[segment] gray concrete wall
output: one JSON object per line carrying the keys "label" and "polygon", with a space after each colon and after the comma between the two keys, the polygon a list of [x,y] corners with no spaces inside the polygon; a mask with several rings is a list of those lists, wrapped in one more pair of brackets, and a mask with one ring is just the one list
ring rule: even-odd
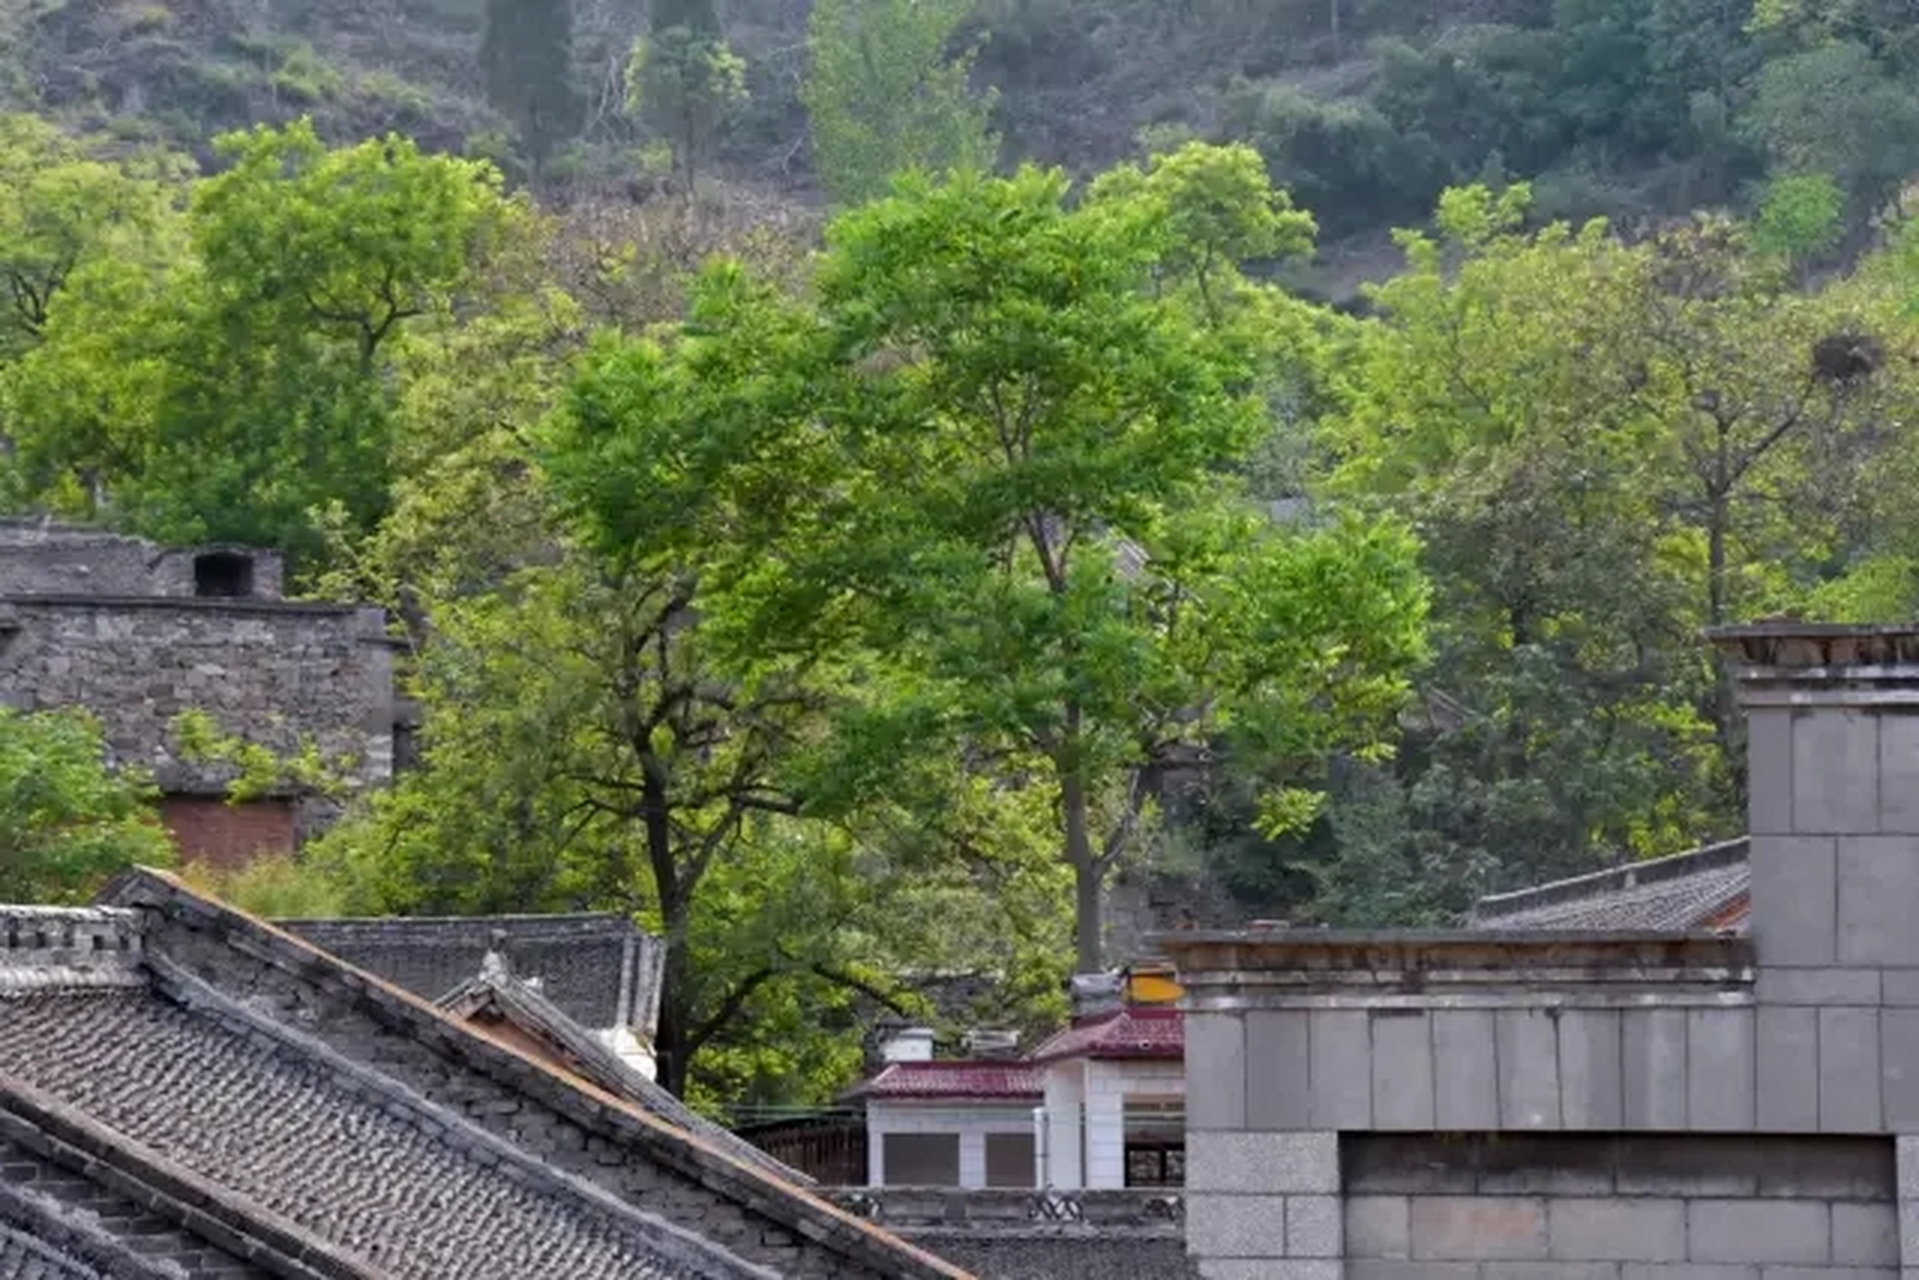
{"label": "gray concrete wall", "polygon": [[310,737],[330,759],[353,757],[360,780],[372,786],[391,777],[393,743],[393,653],[379,609],[253,601],[115,597],[42,599],[20,597],[0,602],[0,703],[28,710],[79,705],[101,717],[115,759],[154,770],[163,788],[180,792],[219,792],[223,778],[176,760],[169,726],[179,711],[204,710],[227,732],[287,753]]}

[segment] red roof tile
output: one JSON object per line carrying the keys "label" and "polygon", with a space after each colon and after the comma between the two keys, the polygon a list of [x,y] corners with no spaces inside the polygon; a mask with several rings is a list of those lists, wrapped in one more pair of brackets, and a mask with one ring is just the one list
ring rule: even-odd
{"label": "red roof tile", "polygon": [[1131,1008],[1065,1029],[1046,1040],[1032,1053],[1030,1061],[1041,1063],[1076,1057],[1095,1059],[1141,1058],[1178,1060],[1184,1058],[1183,1019],[1180,1010],[1160,1007]]}
{"label": "red roof tile", "polygon": [[951,1060],[892,1063],[850,1091],[848,1097],[909,1100],[965,1099],[1016,1102],[1037,1101],[1044,1095],[1040,1072],[1026,1062],[990,1060]]}

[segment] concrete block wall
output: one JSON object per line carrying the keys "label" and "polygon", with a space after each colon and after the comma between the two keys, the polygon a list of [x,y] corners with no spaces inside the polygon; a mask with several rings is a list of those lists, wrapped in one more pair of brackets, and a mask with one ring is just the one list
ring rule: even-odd
{"label": "concrete block wall", "polygon": [[1898,1280],[1900,1253],[1893,1144],[1887,1139],[1548,1136],[1480,1134],[1441,1138],[1351,1134],[1342,1144],[1345,1275],[1354,1280],[1786,1280]]}

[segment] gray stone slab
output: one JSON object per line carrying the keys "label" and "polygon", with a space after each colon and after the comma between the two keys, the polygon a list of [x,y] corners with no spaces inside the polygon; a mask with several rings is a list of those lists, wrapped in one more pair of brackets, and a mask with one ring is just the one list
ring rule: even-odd
{"label": "gray stone slab", "polygon": [[1919,965],[1919,930],[1912,926],[1919,917],[1919,835],[1840,837],[1837,852],[1837,908],[1838,956],[1842,965]]}
{"label": "gray stone slab", "polygon": [[1271,1259],[1285,1257],[1285,1227],[1284,1200],[1279,1197],[1187,1193],[1185,1204],[1186,1232],[1189,1252],[1201,1258]]}
{"label": "gray stone slab", "polygon": [[1793,758],[1793,830],[1805,834],[1850,834],[1875,832],[1879,819],[1879,717],[1877,713],[1843,708],[1822,708],[1795,712],[1792,728]]}
{"label": "gray stone slab", "polygon": [[1693,1200],[1688,1205],[1688,1254],[1691,1261],[1791,1265],[1824,1264],[1830,1258],[1830,1215],[1826,1203],[1803,1201]]}
{"label": "gray stone slab", "polygon": [[1786,1266],[1762,1267],[1762,1280],[1899,1280],[1901,1270],[1896,1267]]}
{"label": "gray stone slab", "polygon": [[1344,1238],[1346,1255],[1350,1258],[1410,1258],[1410,1233],[1409,1202],[1406,1196],[1362,1196],[1347,1196],[1344,1203]]}
{"label": "gray stone slab", "polygon": [[1311,1074],[1308,1013],[1298,1010],[1255,1010],[1245,1016],[1244,1030],[1246,1059],[1245,1123],[1248,1128],[1259,1130],[1305,1129],[1310,1127]]}
{"label": "gray stone slab", "polygon": [[1369,1017],[1365,1011],[1315,1010],[1310,1015],[1311,1079],[1311,1127],[1318,1130],[1358,1130],[1370,1128],[1372,1084]]}
{"label": "gray stone slab", "polygon": [[1883,1005],[1903,1007],[1919,1007],[1919,968],[1888,968],[1881,971],[1881,1001]]}
{"label": "gray stone slab", "polygon": [[1880,1012],[1882,1102],[1885,1127],[1896,1132],[1919,1133],[1919,1008],[1888,1008]]}
{"label": "gray stone slab", "polygon": [[1559,1199],[1549,1202],[1549,1253],[1554,1259],[1671,1262],[1687,1260],[1686,1201],[1677,1198],[1595,1199]]}
{"label": "gray stone slab", "polygon": [[1760,834],[1789,834],[1794,831],[1792,809],[1792,711],[1788,708],[1755,708],[1747,709],[1746,718],[1748,740],[1747,755],[1749,782],[1749,832]]}
{"label": "gray stone slab", "polygon": [[1304,1132],[1273,1133],[1189,1131],[1186,1141],[1186,1186],[1189,1193],[1225,1193],[1261,1196],[1335,1194],[1341,1189],[1337,1134]]}
{"label": "gray stone slab", "polygon": [[1753,835],[1750,844],[1751,878],[1751,937],[1761,964],[1820,966],[1834,964],[1837,956],[1837,886],[1836,838],[1823,836],[1787,836]]}
{"label": "gray stone slab", "polygon": [[1427,1261],[1367,1260],[1348,1260],[1344,1265],[1344,1280],[1479,1280],[1479,1266],[1470,1262],[1456,1262],[1444,1263]]}
{"label": "gray stone slab", "polygon": [[1493,1012],[1489,1010],[1438,1010],[1432,1014],[1432,1032],[1434,1048],[1436,1127],[1445,1131],[1488,1131],[1500,1126]]}
{"label": "gray stone slab", "polygon": [[1343,1220],[1340,1198],[1335,1195],[1318,1196],[1288,1196],[1285,1203],[1285,1257],[1290,1258],[1340,1258],[1343,1253]]}
{"label": "gray stone slab", "polygon": [[1562,1124],[1568,1130],[1616,1130],[1624,1124],[1623,1051],[1620,1015],[1616,1010],[1574,1010],[1562,1012],[1558,1024]]}
{"label": "gray stone slab", "polygon": [[1621,1267],[1621,1280],[1761,1280],[1760,1269],[1757,1265],[1733,1264],[1660,1264],[1626,1263]]}
{"label": "gray stone slab", "polygon": [[1829,1133],[1874,1133],[1882,1131],[1879,1011],[1875,1009],[1828,1008],[1818,1010],[1820,1075],[1819,1082],[1820,1130]]}
{"label": "gray stone slab", "polygon": [[1919,1136],[1901,1135],[1895,1139],[1895,1160],[1898,1225],[1902,1262],[1912,1269],[1919,1266]]}
{"label": "gray stone slab", "polygon": [[1184,1016],[1185,1068],[1187,1083],[1186,1123],[1193,1130],[1239,1130],[1247,1125],[1245,1072],[1247,1059],[1244,1020],[1237,1014],[1193,1012]]}
{"label": "gray stone slab", "polygon": [[1423,1196],[1410,1199],[1410,1247],[1414,1259],[1440,1261],[1545,1260],[1548,1250],[1546,1201],[1542,1198],[1463,1196]]}
{"label": "gray stone slab", "polygon": [[1558,1261],[1554,1262],[1487,1262],[1481,1266],[1481,1280],[1618,1280],[1621,1265],[1616,1262],[1582,1261],[1578,1262]]}
{"label": "gray stone slab", "polygon": [[1329,1260],[1282,1260],[1260,1261],[1232,1260],[1207,1260],[1199,1263],[1198,1267],[1202,1280],[1342,1280],[1341,1263]]}
{"label": "gray stone slab", "polygon": [[1805,1133],[1818,1131],[1818,1058],[1817,1009],[1801,1007],[1761,1007],[1756,1010],[1756,1056],[1757,1126],[1764,1131],[1779,1133]]}
{"label": "gray stone slab", "polygon": [[1638,1009],[1624,1011],[1621,1016],[1625,1127],[1634,1130],[1672,1130],[1685,1128],[1688,1087],[1686,1061],[1688,1037],[1687,1010]]}
{"label": "gray stone slab", "polygon": [[1879,832],[1891,834],[1919,834],[1919,714],[1908,708],[1887,708],[1880,712],[1880,747]]}
{"label": "gray stone slab", "polygon": [[1820,1006],[1831,1005],[1875,1006],[1881,1002],[1881,970],[1877,968],[1790,968],[1767,963],[1760,967],[1755,986],[1756,998],[1759,1004]]}
{"label": "gray stone slab", "polygon": [[1837,1264],[1874,1267],[1897,1267],[1901,1260],[1899,1222],[1897,1206],[1889,1203],[1840,1203],[1831,1205],[1832,1261]]}
{"label": "gray stone slab", "polygon": [[1561,1126],[1557,1028],[1555,1017],[1543,1009],[1503,1009],[1495,1012],[1495,1033],[1498,1062],[1500,1126],[1506,1130],[1555,1129]]}
{"label": "gray stone slab", "polygon": [[1372,1015],[1372,1128],[1377,1131],[1431,1131],[1434,1127],[1434,1059],[1429,1015],[1423,1011],[1380,1010]]}
{"label": "gray stone slab", "polygon": [[1754,1009],[1695,1009],[1688,1012],[1687,1075],[1688,1080],[1687,1123],[1692,1130],[1702,1132],[1748,1132],[1754,1127],[1756,1104]]}

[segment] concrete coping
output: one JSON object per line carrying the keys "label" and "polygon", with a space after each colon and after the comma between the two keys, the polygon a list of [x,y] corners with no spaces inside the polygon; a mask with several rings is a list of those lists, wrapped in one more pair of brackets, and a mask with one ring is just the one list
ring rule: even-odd
{"label": "concrete coping", "polygon": [[1637,973],[1736,972],[1750,968],[1754,957],[1749,939],[1715,934],[1646,931],[1530,930],[1416,930],[1340,931],[1313,929],[1257,931],[1190,931],[1152,935],[1150,942],[1175,960],[1183,985],[1209,974],[1288,973],[1430,972],[1502,974],[1542,970]]}
{"label": "concrete coping", "polygon": [[312,601],[257,597],[237,597],[145,595],[106,595],[63,593],[16,593],[0,596],[0,625],[13,631],[21,628],[17,607],[31,607],[117,611],[138,610],[274,616],[353,617],[361,624],[359,638],[364,642],[400,647],[406,642],[386,633],[386,612],[382,607],[348,602]]}

